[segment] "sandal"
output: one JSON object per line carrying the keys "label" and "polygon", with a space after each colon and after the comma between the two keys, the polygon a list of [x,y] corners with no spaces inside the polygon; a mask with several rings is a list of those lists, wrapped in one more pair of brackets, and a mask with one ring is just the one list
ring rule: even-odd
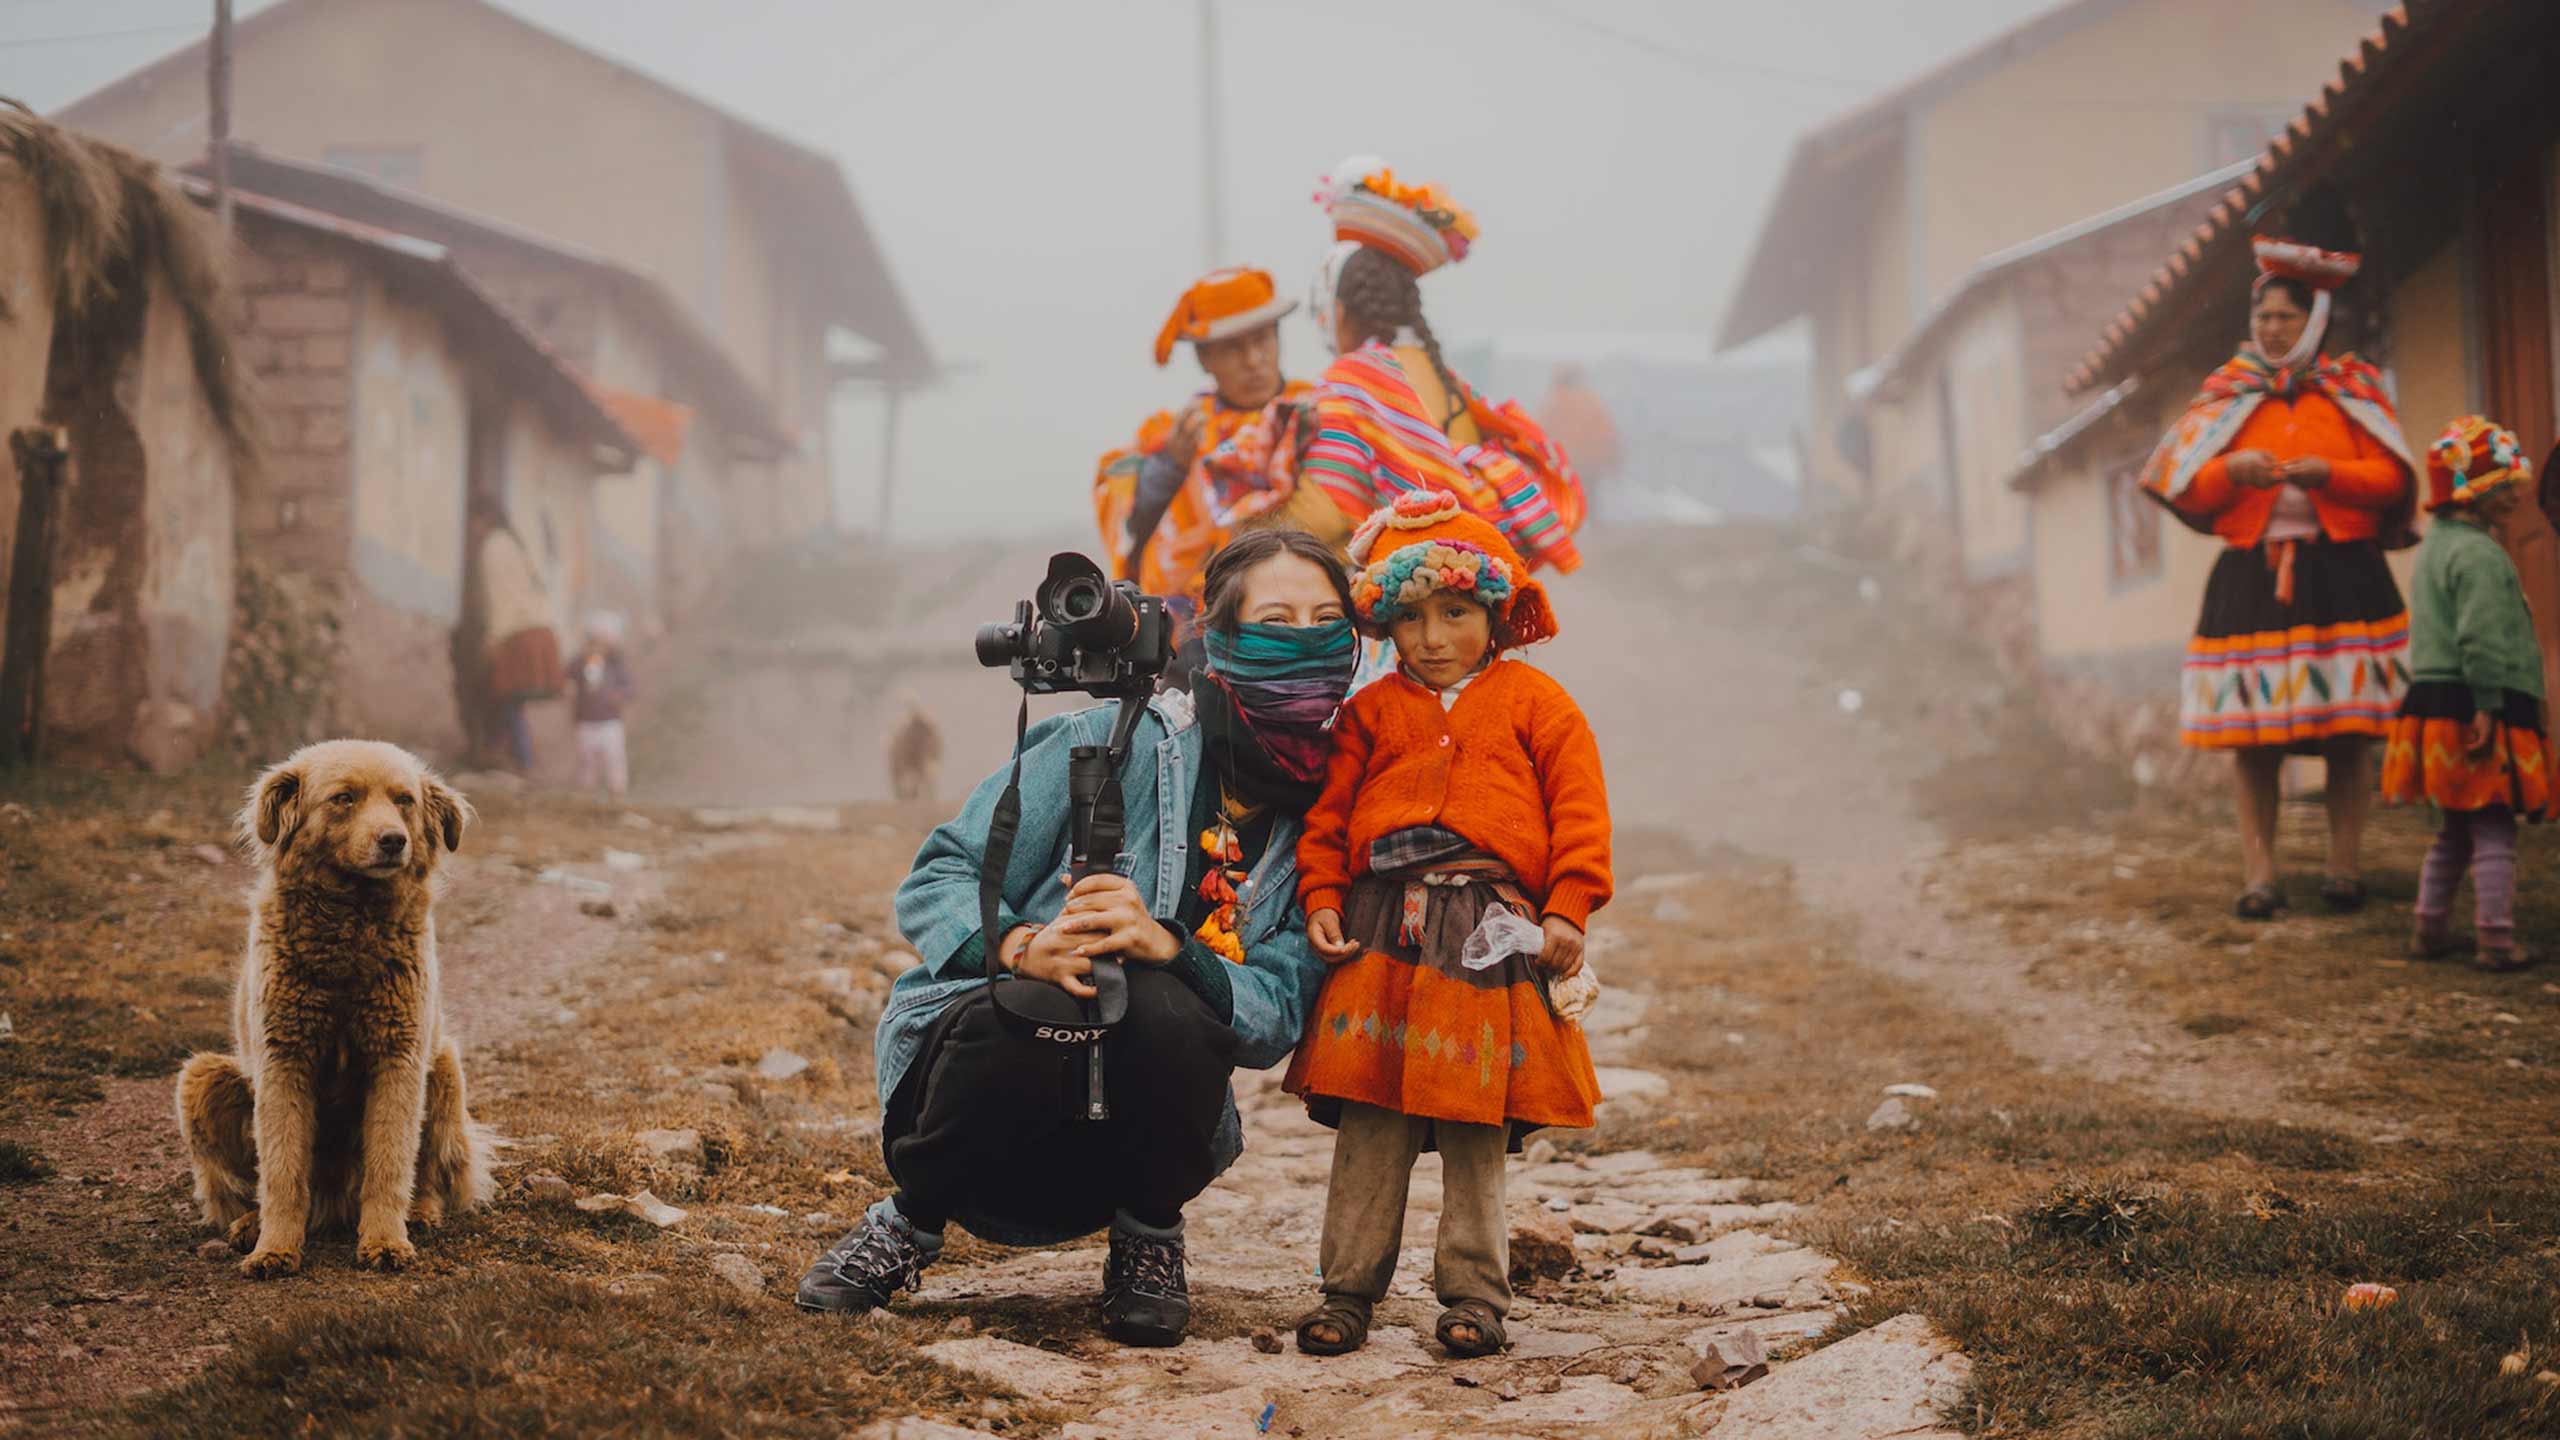
{"label": "sandal", "polygon": [[[1460,1301],[1443,1311],[1435,1325],[1434,1338],[1452,1358],[1466,1359],[1495,1354],[1504,1348],[1507,1340],[1502,1321],[1486,1301],[1470,1299]],[[1472,1327],[1476,1333],[1473,1341],[1458,1339],[1453,1332],[1461,1327]]]}
{"label": "sandal", "polygon": [[2242,893],[2235,904],[2234,913],[2239,918],[2247,920],[2269,920],[2286,909],[2289,903],[2281,888],[2271,884],[2252,887]]}
{"label": "sandal", "polygon": [[2477,950],[2473,963],[2476,969],[2489,973],[2506,973],[2526,969],[2535,964],[2541,957],[2521,944],[2498,948],[2483,947]]}
{"label": "sandal", "polygon": [[[1315,1356],[1337,1356],[1355,1351],[1365,1346],[1372,1317],[1373,1302],[1363,1297],[1327,1292],[1317,1308],[1299,1321],[1296,1327],[1296,1345],[1302,1353]],[[1312,1333],[1319,1325],[1330,1326],[1336,1333],[1336,1339],[1326,1340]]]}
{"label": "sandal", "polygon": [[2320,891],[2321,898],[2331,912],[2338,914],[2353,914],[2364,908],[2368,897],[2365,888],[2358,879],[2333,877],[2325,879]]}

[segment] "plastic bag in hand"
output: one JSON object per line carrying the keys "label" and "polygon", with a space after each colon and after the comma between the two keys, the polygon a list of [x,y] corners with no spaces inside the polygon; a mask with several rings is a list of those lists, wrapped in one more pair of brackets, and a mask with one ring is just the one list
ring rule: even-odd
{"label": "plastic bag in hand", "polygon": [[1488,908],[1477,926],[1463,944],[1460,958],[1463,968],[1472,971],[1490,969],[1512,955],[1535,957],[1543,952],[1546,934],[1539,924],[1498,903]]}

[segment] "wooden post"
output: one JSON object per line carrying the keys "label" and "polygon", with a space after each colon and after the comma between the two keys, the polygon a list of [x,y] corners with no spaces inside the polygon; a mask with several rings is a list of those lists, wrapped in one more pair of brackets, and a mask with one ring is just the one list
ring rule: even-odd
{"label": "wooden post", "polygon": [[890,538],[899,458],[899,436],[904,386],[894,379],[884,383],[885,410],[881,466],[876,502],[875,539],[885,545]]}
{"label": "wooden post", "polygon": [[226,238],[233,230],[233,206],[229,175],[229,160],[231,105],[231,68],[232,0],[215,0],[213,25],[209,47],[209,112],[211,179],[214,188],[218,226]]}
{"label": "wooden post", "polygon": [[1220,55],[1215,0],[1199,0],[1201,147],[1204,258],[1206,268],[1215,269],[1227,263],[1222,187],[1224,156],[1222,97],[1220,90]]}
{"label": "wooden post", "polygon": [[51,631],[54,537],[67,450],[65,431],[31,426],[11,432],[9,445],[20,480],[19,507],[9,580],[4,640],[0,640],[0,769],[33,766],[40,761],[43,736],[44,672]]}

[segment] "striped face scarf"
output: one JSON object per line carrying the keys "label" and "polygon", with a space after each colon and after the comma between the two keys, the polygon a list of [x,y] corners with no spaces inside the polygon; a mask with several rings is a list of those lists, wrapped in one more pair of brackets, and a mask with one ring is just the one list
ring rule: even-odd
{"label": "striped face scarf", "polygon": [[1302,815],[1319,794],[1330,747],[1329,723],[1346,694],[1358,660],[1358,638],[1348,621],[1338,620],[1307,627],[1248,623],[1230,631],[1211,626],[1205,640],[1207,664],[1194,674],[1191,692],[1220,777],[1240,799]]}

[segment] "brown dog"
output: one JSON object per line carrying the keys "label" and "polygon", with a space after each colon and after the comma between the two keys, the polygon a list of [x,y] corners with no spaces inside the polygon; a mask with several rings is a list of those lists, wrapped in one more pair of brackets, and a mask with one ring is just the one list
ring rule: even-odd
{"label": "brown dog", "polygon": [[406,1224],[433,1225],[487,1195],[491,1138],[469,1120],[458,1048],[442,1024],[439,973],[431,908],[441,854],[457,849],[472,807],[405,750],[380,742],[337,740],[306,747],[260,776],[240,820],[261,871],[233,1007],[234,1055],[196,1053],[178,1078],[177,1116],[193,1162],[196,1197],[208,1222],[225,1228],[251,1279],[297,1271],[309,1225],[356,1225],[359,1264],[392,1270],[415,1256]]}
{"label": "brown dog", "polygon": [[902,804],[930,798],[937,784],[944,743],[940,731],[919,700],[910,694],[899,697],[904,712],[887,737],[886,749],[892,794]]}

